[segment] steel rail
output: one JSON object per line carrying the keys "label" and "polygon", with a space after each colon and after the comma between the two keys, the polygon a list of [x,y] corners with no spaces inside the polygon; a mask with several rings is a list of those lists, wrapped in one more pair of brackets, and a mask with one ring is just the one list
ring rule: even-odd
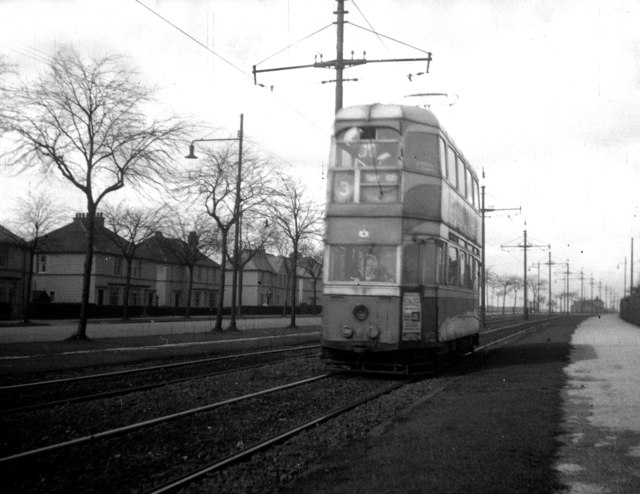
{"label": "steel rail", "polygon": [[19,384],[4,386],[0,386],[0,392],[4,391],[29,388],[39,386],[67,383],[107,377],[111,377],[163,369],[177,368],[178,367],[233,359],[242,357],[246,357],[291,351],[319,348],[320,345],[309,345],[307,346],[302,346],[256,352],[251,352],[240,354],[236,354],[219,357],[214,357],[189,361],[131,369],[81,376],[60,379]]}
{"label": "steel rail", "polygon": [[326,378],[340,373],[334,372],[330,372],[302,380],[275,387],[249,394],[210,404],[155,418],[121,427],[108,430],[31,450],[0,458],[0,464],[5,464],[20,459],[29,458],[44,453],[62,449],[68,447],[83,444],[98,439],[104,439],[124,434],[144,428],[177,419],[212,410],[219,407],[262,396],[267,394],[292,388],[303,385]]}
{"label": "steel rail", "polygon": [[214,463],[192,472],[182,477],[148,492],[147,494],[161,494],[173,492],[196,480],[212,472],[234,463],[241,461],[251,456],[255,453],[288,439],[306,430],[326,421],[343,414],[365,403],[406,385],[408,381],[404,381],[387,387],[382,390],[371,394],[315,418],[309,421],[254,445],[238,453],[229,456]]}
{"label": "steel rail", "polygon": [[[146,492],[146,494],[164,494],[174,492],[199,479],[208,474],[232,464],[245,460],[254,454],[271,446],[284,441],[314,426],[344,413],[366,402],[388,393],[413,381],[408,381],[397,383],[381,391],[377,392],[355,401],[347,405],[333,410],[308,422],[252,446],[238,453],[234,454],[187,474],[182,477]],[[479,347],[475,350],[484,350],[492,346],[516,337],[539,324],[545,325],[546,321],[529,322],[528,327],[521,330],[516,333]],[[440,393],[449,386],[445,385],[435,390],[419,401],[425,401]],[[475,352],[468,352],[462,356],[471,356]]]}
{"label": "steel rail", "polygon": [[[218,376],[235,372],[240,372],[278,363],[286,361],[291,359],[286,359],[273,362],[269,362],[215,372],[170,380],[132,387],[120,388],[114,390],[66,398],[17,407],[11,408],[0,409],[0,416],[3,415],[33,411],[63,405],[78,403],[106,398],[150,390],[156,388],[188,381]],[[290,357],[292,359],[301,357]]]}

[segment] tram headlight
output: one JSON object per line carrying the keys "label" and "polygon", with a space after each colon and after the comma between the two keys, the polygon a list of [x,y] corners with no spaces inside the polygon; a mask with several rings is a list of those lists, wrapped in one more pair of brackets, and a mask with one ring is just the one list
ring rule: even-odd
{"label": "tram headlight", "polygon": [[369,313],[369,312],[366,306],[362,304],[359,304],[354,307],[353,311],[353,315],[357,320],[362,321],[366,319]]}
{"label": "tram headlight", "polygon": [[342,326],[341,331],[343,337],[345,338],[349,338],[353,337],[354,333],[354,330],[352,326],[346,324]]}
{"label": "tram headlight", "polygon": [[368,334],[369,339],[375,339],[379,338],[380,334],[380,331],[378,327],[373,325],[370,325],[367,331],[367,336]]}

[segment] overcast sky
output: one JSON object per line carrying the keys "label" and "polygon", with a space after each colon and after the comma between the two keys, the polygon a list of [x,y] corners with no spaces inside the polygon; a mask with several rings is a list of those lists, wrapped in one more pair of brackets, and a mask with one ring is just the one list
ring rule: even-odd
{"label": "overcast sky", "polygon": [[[432,99],[428,103],[479,174],[486,173],[487,208],[522,208],[522,214],[495,211],[487,219],[487,266],[500,273],[523,275],[522,249],[500,247],[521,244],[525,227],[531,244],[550,245],[554,262],[570,262],[573,290],[580,292],[580,271],[595,280],[594,296],[600,281],[622,294],[625,256],[630,264],[630,238],[640,234],[640,3],[635,0],[527,0],[360,0],[346,2],[345,55],[372,59],[421,57],[426,50],[434,53],[429,75],[406,77],[426,70],[424,63],[370,64],[346,70],[345,77],[359,80],[345,83],[344,104],[383,103],[426,104],[419,98],[406,98],[414,93],[445,92],[455,96],[449,99]],[[334,85],[321,82],[336,78],[331,70],[306,69],[260,74],[257,81],[275,90],[254,86],[251,67],[266,68],[313,63],[314,58],[335,59],[336,36],[333,0],[172,0],[52,1],[0,1],[0,52],[26,76],[42,71],[50,54],[67,43],[87,55],[125,54],[140,70],[144,83],[158,88],[157,98],[164,110],[195,118],[218,130],[209,136],[235,135],[241,113],[245,113],[245,132],[252,143],[288,163],[322,199],[334,101]],[[13,176],[3,167],[0,173],[0,222],[9,221],[14,197],[45,186],[37,176]],[[61,182],[55,188],[72,210],[83,210],[79,195]],[[548,252],[540,248],[529,249],[529,265],[548,261]],[[565,266],[553,266],[554,291],[563,290],[559,274]],[[151,9],[199,41],[200,45],[153,13]],[[131,200],[136,196],[124,192],[122,199]],[[640,263],[635,264],[636,280],[640,272]],[[297,42],[320,29],[319,34]],[[540,266],[545,279],[547,266]]]}

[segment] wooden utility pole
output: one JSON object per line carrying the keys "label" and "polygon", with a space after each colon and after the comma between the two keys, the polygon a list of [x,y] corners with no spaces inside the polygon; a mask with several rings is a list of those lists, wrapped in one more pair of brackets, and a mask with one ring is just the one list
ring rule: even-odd
{"label": "wooden utility pole", "polygon": [[515,245],[504,245],[500,247],[505,248],[522,248],[524,252],[524,299],[523,316],[526,321],[528,318],[528,304],[527,299],[528,295],[527,278],[528,265],[527,262],[527,252],[528,248],[534,247],[538,247],[545,248],[551,246],[545,245],[539,245],[529,244],[527,240],[527,230],[524,230],[524,240],[523,244]]}
{"label": "wooden utility pole", "polygon": [[548,295],[549,298],[548,303],[548,308],[550,317],[553,311],[552,308],[552,273],[551,269],[552,265],[558,264],[560,263],[552,262],[551,249],[549,244],[548,262],[543,264],[548,265],[548,284],[549,282]]}
{"label": "wooden utility pole", "polygon": [[[262,73],[307,68],[335,68],[336,80],[323,82],[336,82],[335,101],[335,111],[337,112],[343,105],[343,97],[344,69],[349,67],[371,63],[404,62],[427,61],[427,67],[425,73],[428,73],[432,56],[431,52],[426,52],[426,57],[391,59],[385,59],[369,60],[364,57],[358,58],[344,59],[344,26],[345,22],[344,18],[348,11],[345,11],[344,6],[345,0],[337,0],[337,9],[334,13],[337,17],[336,23],[337,29],[336,59],[328,61],[323,61],[321,56],[320,62],[316,59],[313,64],[309,64],[259,69],[254,65],[252,70],[254,78],[254,84],[262,86],[264,85],[257,82],[257,74]],[[380,38],[381,34],[376,33]]]}
{"label": "wooden utility pole", "polygon": [[[482,267],[481,272],[481,299],[480,314],[482,327],[486,327],[486,275],[485,252],[485,245],[486,241],[485,230],[485,223],[486,213],[501,211],[516,211],[521,212],[521,207],[517,208],[503,208],[499,209],[495,208],[485,208],[485,187],[484,183],[481,187],[481,263]],[[484,168],[482,174],[483,181],[485,179]]]}

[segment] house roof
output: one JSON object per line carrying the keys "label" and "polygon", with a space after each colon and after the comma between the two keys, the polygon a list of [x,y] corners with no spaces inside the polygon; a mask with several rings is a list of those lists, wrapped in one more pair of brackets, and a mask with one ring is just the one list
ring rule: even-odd
{"label": "house roof", "polygon": [[[87,223],[85,214],[77,214],[72,222],[57,229],[40,238],[38,244],[38,252],[45,253],[86,253],[87,243]],[[104,227],[102,216],[97,216],[95,225],[94,246],[94,252],[104,253],[116,255],[121,252],[114,242],[117,235]],[[124,242],[124,239],[120,238],[120,242]]]}
{"label": "house roof", "polygon": [[0,243],[14,244],[15,245],[26,246],[25,240],[20,237],[1,225],[0,226]]}
{"label": "house roof", "polygon": [[[77,214],[72,222],[44,236],[39,240],[38,251],[42,253],[86,253],[87,241],[86,214]],[[170,264],[182,264],[178,253],[182,248],[183,242],[178,239],[164,237],[159,231],[152,238],[144,242],[136,251],[135,258],[142,258]],[[115,244],[127,241],[104,226],[104,218],[98,212],[95,225],[94,252],[115,255],[122,255],[122,250]],[[203,254],[201,259],[195,264],[215,267],[217,264]]]}
{"label": "house roof", "polygon": [[[165,263],[174,264],[182,264],[180,253],[184,250],[185,242],[179,239],[165,237],[161,232],[157,232],[154,236],[144,242],[139,248],[136,254],[136,257],[153,260]],[[201,252],[201,257],[196,263],[196,265],[214,267],[219,265]]]}

